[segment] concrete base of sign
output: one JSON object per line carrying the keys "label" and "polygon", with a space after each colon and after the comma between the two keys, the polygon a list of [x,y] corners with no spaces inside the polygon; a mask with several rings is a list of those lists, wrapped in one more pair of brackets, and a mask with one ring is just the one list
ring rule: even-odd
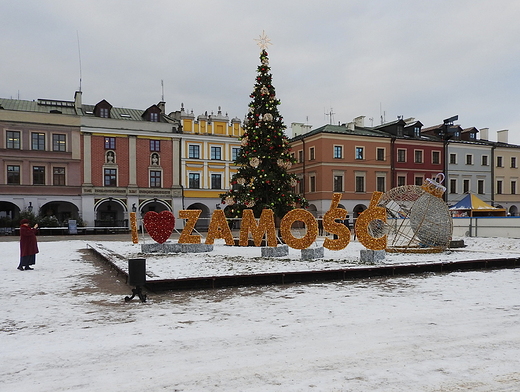
{"label": "concrete base of sign", "polygon": [[262,257],[283,257],[288,255],[289,253],[289,249],[288,245],[284,244],[285,245],[279,245],[276,247],[262,247],[261,249],[261,253]]}
{"label": "concrete base of sign", "polygon": [[363,250],[360,250],[360,260],[361,262],[374,263],[378,263],[385,259],[386,254],[385,250],[372,250],[367,249]]}
{"label": "concrete base of sign", "polygon": [[322,258],[324,257],[324,248],[322,247],[315,247],[311,248],[303,249],[301,251],[301,259],[304,260],[312,260]]}
{"label": "concrete base of sign", "polygon": [[159,253],[163,254],[172,253],[200,253],[209,252],[213,251],[213,245],[205,244],[189,244],[171,243],[167,242],[162,244],[157,243],[145,244],[141,244],[141,249],[142,253]]}

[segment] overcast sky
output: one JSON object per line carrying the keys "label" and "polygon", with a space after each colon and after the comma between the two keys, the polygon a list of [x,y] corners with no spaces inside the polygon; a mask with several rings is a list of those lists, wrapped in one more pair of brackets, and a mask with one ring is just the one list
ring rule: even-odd
{"label": "overcast sky", "polygon": [[490,128],[490,139],[496,140],[496,130],[509,129],[509,142],[520,144],[520,2],[513,0],[325,0],[321,2],[305,2],[298,0],[255,1],[239,0],[155,0],[94,0],[82,1],[60,0],[3,0],[1,5],[0,42],[0,97],[33,100],[40,98],[72,100],[82,78],[83,103],[94,104],[105,98],[115,107],[145,109],[161,100],[163,79],[167,113],[179,109],[182,104],[196,115],[218,111],[219,106],[231,117],[245,117],[256,75],[260,50],[255,41],[264,30],[273,43],[268,49],[276,94],[281,101],[279,109],[288,128],[292,122],[307,122],[317,127],[329,122],[331,112],[334,124],[347,122],[363,114],[368,126],[394,120],[399,116],[414,117],[427,126],[439,124],[444,119],[458,114],[461,127]]}

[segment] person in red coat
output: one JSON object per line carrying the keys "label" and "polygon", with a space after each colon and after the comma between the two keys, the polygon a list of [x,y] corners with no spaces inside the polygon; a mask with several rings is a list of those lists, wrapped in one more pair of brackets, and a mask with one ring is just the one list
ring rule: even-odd
{"label": "person in red coat", "polygon": [[22,270],[34,270],[29,266],[35,264],[36,255],[39,251],[38,248],[36,236],[38,225],[37,223],[32,229],[29,225],[29,219],[22,219],[20,222],[20,263],[17,269]]}

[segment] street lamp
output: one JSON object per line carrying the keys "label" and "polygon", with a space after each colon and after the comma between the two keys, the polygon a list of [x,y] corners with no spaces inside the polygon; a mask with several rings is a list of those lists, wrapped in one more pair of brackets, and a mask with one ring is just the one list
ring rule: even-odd
{"label": "street lamp", "polygon": [[[448,173],[449,169],[448,164],[449,160],[448,151],[448,145],[449,141],[453,136],[453,132],[450,132],[450,129],[453,125],[454,121],[458,121],[458,114],[449,118],[443,120],[443,125],[442,130],[440,135],[443,139],[444,159],[444,165],[443,172],[445,180],[445,185],[447,189],[449,185],[449,178]],[[445,192],[443,196],[444,201],[448,203],[448,192]]]}
{"label": "street lamp", "polygon": [[134,203],[133,202],[132,208],[132,212],[134,212],[134,214],[137,210],[136,204]]}
{"label": "street lamp", "polygon": [[27,210],[31,213],[33,210],[32,202],[29,202],[29,207],[28,205]]}

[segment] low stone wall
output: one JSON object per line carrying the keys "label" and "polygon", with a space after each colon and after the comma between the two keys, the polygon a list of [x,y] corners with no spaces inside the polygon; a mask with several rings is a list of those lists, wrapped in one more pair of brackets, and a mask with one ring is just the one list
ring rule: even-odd
{"label": "low stone wall", "polygon": [[209,252],[213,251],[213,245],[203,244],[189,244],[171,243],[167,242],[162,244],[157,243],[143,244],[141,245],[141,249],[142,253],[159,253],[163,254],[174,253],[202,253]]}

